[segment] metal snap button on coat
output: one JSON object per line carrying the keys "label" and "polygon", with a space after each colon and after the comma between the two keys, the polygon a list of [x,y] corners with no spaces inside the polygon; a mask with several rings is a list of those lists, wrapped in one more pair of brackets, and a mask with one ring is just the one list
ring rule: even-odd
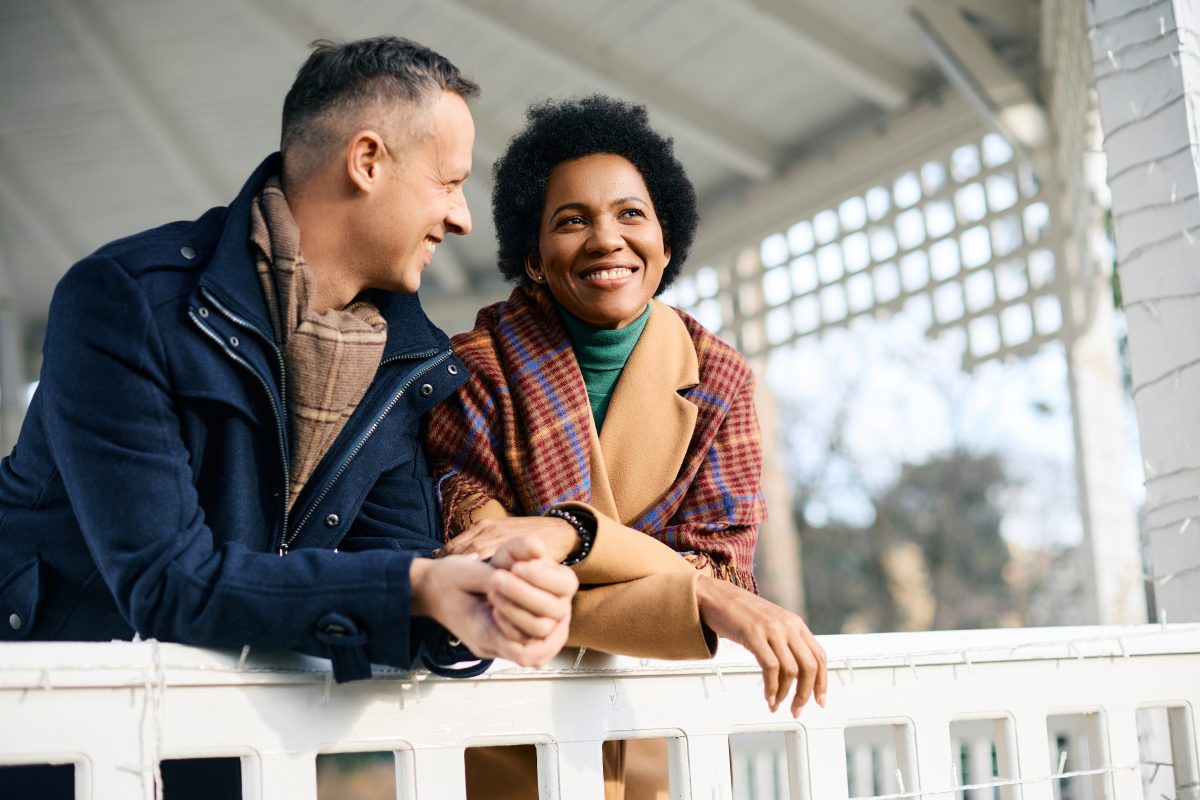
{"label": "metal snap button on coat", "polygon": [[335,513],[330,513],[325,519],[325,525],[330,528],[334,528],[340,523],[340,519],[339,515]]}
{"label": "metal snap button on coat", "polygon": [[456,365],[450,364],[447,369],[450,375],[457,375],[459,371]]}
{"label": "metal snap button on coat", "polygon": [[10,627],[15,631],[19,631],[23,624],[22,618],[17,614],[13,612],[8,619]]}
{"label": "metal snap button on coat", "polygon": [[209,310],[205,307],[200,307],[198,310],[199,315],[203,318],[207,318],[209,315]]}
{"label": "metal snap button on coat", "polygon": [[229,338],[229,344],[233,347],[238,347],[240,343],[238,337],[234,336]]}
{"label": "metal snap button on coat", "polygon": [[431,384],[426,383],[420,387],[419,392],[422,397],[426,397],[430,396],[433,392],[433,388]]}
{"label": "metal snap button on coat", "polygon": [[186,259],[191,260],[196,257],[196,251],[191,246],[185,245],[180,248],[180,254]]}

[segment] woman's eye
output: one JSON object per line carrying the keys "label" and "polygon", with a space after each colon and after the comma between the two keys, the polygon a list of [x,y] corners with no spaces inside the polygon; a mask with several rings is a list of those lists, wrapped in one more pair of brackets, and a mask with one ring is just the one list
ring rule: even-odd
{"label": "woman's eye", "polygon": [[585,221],[583,217],[578,215],[573,215],[571,216],[561,218],[558,223],[559,226],[576,225],[584,224]]}
{"label": "woman's eye", "polygon": [[644,217],[645,215],[640,209],[630,208],[622,211],[619,216],[628,218],[631,217]]}

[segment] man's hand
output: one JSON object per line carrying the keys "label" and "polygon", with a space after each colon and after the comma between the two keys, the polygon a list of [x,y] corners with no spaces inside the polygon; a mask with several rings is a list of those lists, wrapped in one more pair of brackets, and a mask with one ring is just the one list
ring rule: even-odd
{"label": "man's hand", "polygon": [[730,583],[703,574],[696,585],[701,618],[704,624],[721,637],[737,642],[753,654],[762,668],[766,701],[773,712],[787,698],[792,682],[796,681],[796,690],[791,706],[792,717],[797,717],[811,695],[824,708],[827,688],[826,654],[799,616]]}
{"label": "man's hand", "polygon": [[544,545],[534,537],[515,538],[498,551],[491,564],[482,563],[474,557],[452,556],[436,560],[414,559],[411,570],[413,613],[431,616],[456,636],[476,655],[482,658],[503,658],[525,666],[540,667],[561,650],[565,643],[569,626],[571,600],[579,584],[570,568],[545,559]]}
{"label": "man's hand", "polygon": [[558,650],[565,643],[570,621],[571,601],[580,583],[571,569],[546,556],[546,547],[541,539],[532,535],[511,537],[500,545],[491,559],[491,565],[510,572],[514,577],[497,576],[487,597],[493,608],[495,621],[507,637],[515,641],[553,640],[558,642]]}
{"label": "man's hand", "polygon": [[490,559],[506,543],[517,537],[537,536],[545,546],[545,557],[555,562],[562,562],[583,545],[579,536],[570,524],[558,517],[528,516],[485,519],[476,522],[450,541],[441,551],[441,555],[465,555],[474,554],[483,559]]}

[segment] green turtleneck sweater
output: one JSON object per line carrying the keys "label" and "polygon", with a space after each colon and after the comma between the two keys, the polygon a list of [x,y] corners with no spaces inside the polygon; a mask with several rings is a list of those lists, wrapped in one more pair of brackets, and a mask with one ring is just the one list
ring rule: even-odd
{"label": "green turtleneck sweater", "polygon": [[574,316],[558,305],[559,314],[569,335],[585,384],[597,431],[602,428],[613,390],[628,359],[641,336],[650,315],[651,308],[649,302],[644,313],[628,325],[620,329],[596,328]]}

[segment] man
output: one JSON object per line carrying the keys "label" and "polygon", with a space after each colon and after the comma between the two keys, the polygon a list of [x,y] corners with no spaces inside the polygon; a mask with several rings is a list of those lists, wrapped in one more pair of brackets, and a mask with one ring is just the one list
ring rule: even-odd
{"label": "man", "polygon": [[260,166],[230,206],[109,244],[71,268],[55,291],[46,334],[43,371],[16,448],[0,465],[0,641],[154,638],[197,645],[295,649],[330,657],[338,681],[369,677],[371,662],[408,667],[419,654],[433,670],[473,658],[505,657],[526,665],[542,664],[563,645],[576,581],[570,569],[547,560],[539,540],[522,538],[487,564],[464,557],[425,559],[441,542],[439,515],[418,432],[422,415],[465,381],[465,371],[414,295],[439,242],[472,228],[462,188],[470,173],[474,128],[466,103],[479,89],[442,56],[405,39],[383,37],[340,45],[319,41],[284,102],[281,151]]}

